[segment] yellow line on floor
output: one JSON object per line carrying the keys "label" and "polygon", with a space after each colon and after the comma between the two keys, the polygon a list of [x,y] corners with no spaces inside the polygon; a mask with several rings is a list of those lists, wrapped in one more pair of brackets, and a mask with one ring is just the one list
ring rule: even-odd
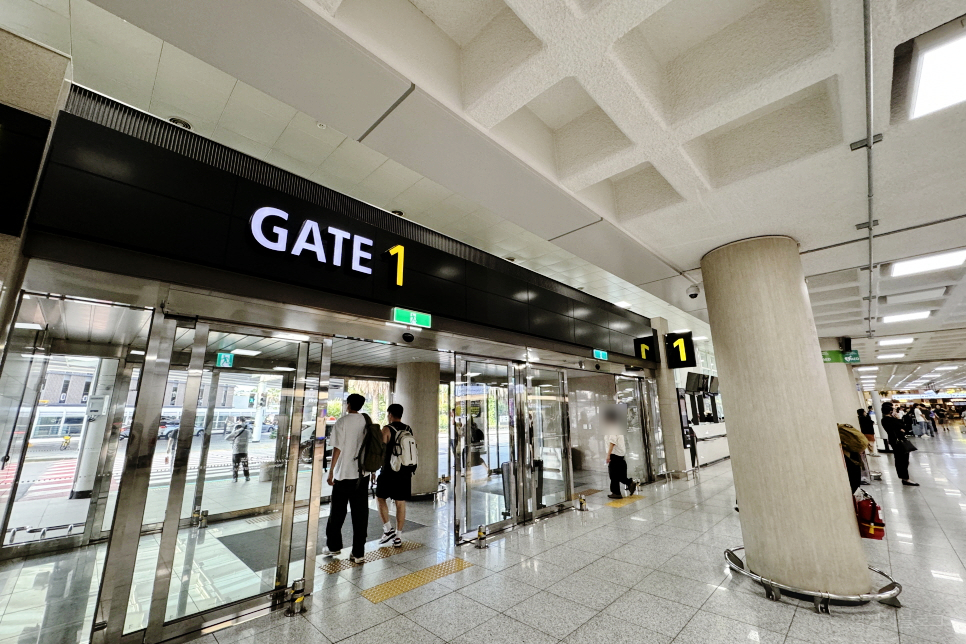
{"label": "yellow line on floor", "polygon": [[605,505],[616,508],[621,508],[628,505],[636,502],[645,498],[641,495],[634,495],[618,500],[614,500],[609,502]]}
{"label": "yellow line on floor", "polygon": [[373,603],[379,603],[434,581],[439,578],[453,574],[473,565],[459,558],[455,558],[444,562],[440,563],[373,587],[362,592],[361,595]]}
{"label": "yellow line on floor", "polygon": [[[364,558],[367,563],[373,562],[400,553],[420,548],[424,545],[414,542],[404,541],[402,545],[397,548],[388,546],[379,548],[365,554]],[[333,574],[362,564],[353,564],[347,556],[347,558],[333,559],[324,564],[319,566],[319,569],[329,574]]]}

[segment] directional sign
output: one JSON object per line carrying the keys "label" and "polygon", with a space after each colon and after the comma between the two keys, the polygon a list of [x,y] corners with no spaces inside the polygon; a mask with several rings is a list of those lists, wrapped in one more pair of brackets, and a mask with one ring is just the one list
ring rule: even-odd
{"label": "directional sign", "polygon": [[660,356],[657,338],[653,333],[651,336],[639,338],[635,339],[635,355],[640,359],[660,362]]}
{"label": "directional sign", "polygon": [[608,360],[608,352],[602,350],[598,350],[594,349],[593,354],[594,358],[600,360]]}
{"label": "directional sign", "polygon": [[392,320],[397,323],[426,328],[431,328],[431,314],[409,310],[404,308],[394,307],[392,310]]}
{"label": "directional sign", "polygon": [[221,368],[229,368],[233,367],[234,354],[228,353],[217,353],[216,363],[216,367]]}
{"label": "directional sign", "polygon": [[684,333],[666,333],[665,340],[666,364],[671,369],[697,367],[697,362],[691,332]]}

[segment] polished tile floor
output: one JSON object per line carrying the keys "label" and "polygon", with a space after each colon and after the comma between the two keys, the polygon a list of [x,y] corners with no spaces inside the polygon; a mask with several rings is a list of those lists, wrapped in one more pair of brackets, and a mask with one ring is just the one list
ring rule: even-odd
{"label": "polished tile floor", "polygon": [[[904,585],[901,610],[877,604],[853,608],[833,607],[831,616],[817,615],[810,605],[787,597],[777,603],[767,601],[758,586],[729,574],[722,558],[722,548],[741,544],[739,517],[733,510],[734,494],[730,461],[703,470],[700,480],[654,484],[640,490],[644,498],[619,509],[606,506],[605,492],[588,497],[589,513],[568,512],[493,539],[488,550],[452,546],[449,504],[413,504],[408,518],[426,526],[404,535],[424,547],[330,575],[319,570],[312,604],[303,617],[286,618],[279,612],[198,638],[201,644],[262,641],[363,644],[370,642],[625,642],[644,643],[797,642],[966,642],[966,435],[959,427],[934,439],[917,439],[920,450],[912,456],[911,475],[923,485],[918,488],[900,486],[888,455],[872,459],[872,468],[883,470],[883,480],[865,488],[884,506],[888,530],[884,542],[865,541],[870,563],[892,574]],[[0,642],[84,641],[101,567],[102,548],[96,547],[53,556],[0,564]],[[359,593],[454,557],[460,557],[474,565],[374,605]]]}

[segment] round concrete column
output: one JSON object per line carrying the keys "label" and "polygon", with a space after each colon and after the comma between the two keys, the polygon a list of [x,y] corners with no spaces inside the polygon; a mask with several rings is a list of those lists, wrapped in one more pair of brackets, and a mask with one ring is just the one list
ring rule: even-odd
{"label": "round concrete column", "polygon": [[419,462],[412,484],[412,494],[417,495],[435,492],[438,488],[438,476],[439,398],[440,365],[436,363],[402,362],[397,367],[396,385],[393,401],[404,407],[403,422],[412,427],[419,452]]}
{"label": "round concrete column", "polygon": [[796,241],[786,237],[761,237],[729,244],[707,253],[701,263],[722,394],[728,406],[728,435],[747,566],[759,575],[797,588],[841,594],[868,592],[871,586],[865,555],[858,531],[826,377]]}
{"label": "round concrete column", "polygon": [[[858,428],[858,422],[857,411],[859,403],[856,388],[856,382],[852,374],[850,365],[843,362],[831,362],[824,365],[832,402],[832,411],[836,423],[846,423]],[[819,342],[821,351],[839,350],[838,340],[834,338],[821,338]],[[865,407],[864,403],[860,406]]]}

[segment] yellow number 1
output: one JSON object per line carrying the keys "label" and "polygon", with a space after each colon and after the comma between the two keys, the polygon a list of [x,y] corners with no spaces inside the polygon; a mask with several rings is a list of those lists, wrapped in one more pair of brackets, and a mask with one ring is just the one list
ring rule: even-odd
{"label": "yellow number 1", "polygon": [[396,279],[396,286],[403,286],[404,259],[404,247],[401,245],[396,245],[388,251],[390,255],[397,256]]}
{"label": "yellow number 1", "polygon": [[645,345],[642,344],[640,348],[641,348],[642,359],[647,359],[646,357],[646,353],[649,347]]}
{"label": "yellow number 1", "polygon": [[684,338],[680,338],[671,345],[679,350],[680,360],[683,362],[687,360],[685,347]]}

